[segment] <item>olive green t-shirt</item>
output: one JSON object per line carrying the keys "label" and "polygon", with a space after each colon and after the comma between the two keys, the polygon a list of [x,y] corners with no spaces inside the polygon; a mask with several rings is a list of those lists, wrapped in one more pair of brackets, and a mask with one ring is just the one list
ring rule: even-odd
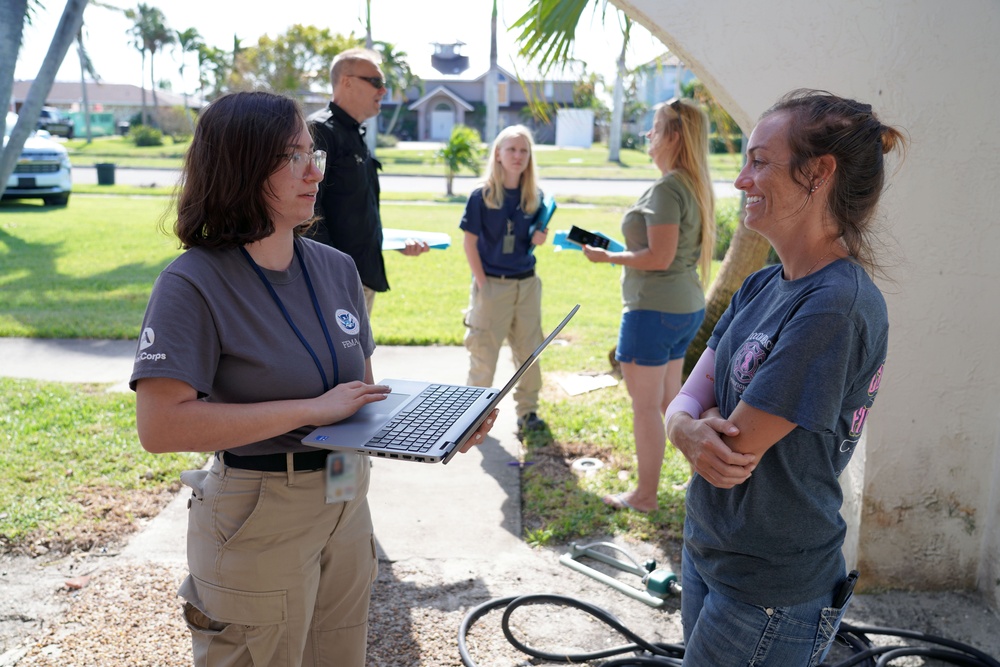
{"label": "olive green t-shirt", "polygon": [[649,247],[647,229],[652,226],[666,224],[679,225],[678,246],[673,263],[666,270],[642,270],[623,266],[622,281],[623,311],[648,310],[677,314],[693,313],[705,308],[704,294],[697,273],[697,266],[700,256],[701,232],[701,214],[693,193],[675,174],[669,172],[655,182],[624,215],[621,226],[627,250],[640,251]]}

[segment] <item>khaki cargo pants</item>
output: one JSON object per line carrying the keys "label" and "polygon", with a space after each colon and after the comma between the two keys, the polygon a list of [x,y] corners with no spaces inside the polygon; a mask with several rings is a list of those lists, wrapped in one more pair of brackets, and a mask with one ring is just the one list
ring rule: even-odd
{"label": "khaki cargo pants", "polygon": [[195,667],[334,667],[365,667],[370,590],[377,573],[375,544],[367,498],[370,467],[366,458],[360,463],[357,498],[347,503],[325,504],[325,471],[291,472],[257,472],[228,467],[216,458],[210,470],[185,472],[181,480],[192,487],[187,542],[189,573],[178,594],[186,600],[184,615],[192,635]]}
{"label": "khaki cargo pants", "polygon": [[[536,275],[518,280],[488,277],[483,288],[479,289],[473,279],[470,294],[470,308],[466,311],[465,324],[468,328],[463,342],[470,354],[470,368],[467,385],[492,387],[501,344],[506,339],[510,344],[515,367],[519,367],[544,340],[541,324],[541,306],[542,284],[540,278]],[[517,415],[521,416],[538,410],[538,398],[542,383],[540,366],[536,362],[521,377],[513,392]]]}

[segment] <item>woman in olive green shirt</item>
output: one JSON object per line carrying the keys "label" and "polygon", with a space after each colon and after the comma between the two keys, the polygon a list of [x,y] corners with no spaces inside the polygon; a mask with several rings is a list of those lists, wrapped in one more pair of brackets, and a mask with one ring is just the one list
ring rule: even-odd
{"label": "woman in olive green shirt", "polygon": [[592,262],[609,262],[622,266],[623,313],[615,359],[619,362],[632,401],[639,482],[635,489],[603,497],[606,504],[619,509],[628,508],[647,513],[658,508],[657,493],[666,440],[663,416],[667,406],[680,389],[685,351],[704,320],[704,286],[707,282],[714,243],[714,200],[708,168],[708,119],[704,112],[690,100],[676,100],[656,107],[653,127],[648,133],[650,157],[663,174],[626,213],[621,224],[627,250],[616,253],[585,245],[584,255]]}

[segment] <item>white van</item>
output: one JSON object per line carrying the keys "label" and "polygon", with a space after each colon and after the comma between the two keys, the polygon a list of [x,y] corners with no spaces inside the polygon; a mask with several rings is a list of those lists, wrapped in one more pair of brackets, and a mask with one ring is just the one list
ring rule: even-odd
{"label": "white van", "polygon": [[[40,129],[27,138],[20,156],[3,195],[4,199],[42,198],[46,205],[67,206],[72,188],[71,165],[66,148],[52,139],[47,131]],[[16,114],[7,112],[3,142],[5,146],[18,119]]]}

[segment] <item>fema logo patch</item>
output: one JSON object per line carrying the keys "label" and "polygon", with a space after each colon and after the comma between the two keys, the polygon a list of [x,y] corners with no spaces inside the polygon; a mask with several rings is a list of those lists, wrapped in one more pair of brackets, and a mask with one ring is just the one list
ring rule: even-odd
{"label": "fema logo patch", "polygon": [[335,314],[335,318],[340,329],[345,333],[349,335],[358,335],[360,325],[356,317],[348,311],[343,309],[338,309]]}

